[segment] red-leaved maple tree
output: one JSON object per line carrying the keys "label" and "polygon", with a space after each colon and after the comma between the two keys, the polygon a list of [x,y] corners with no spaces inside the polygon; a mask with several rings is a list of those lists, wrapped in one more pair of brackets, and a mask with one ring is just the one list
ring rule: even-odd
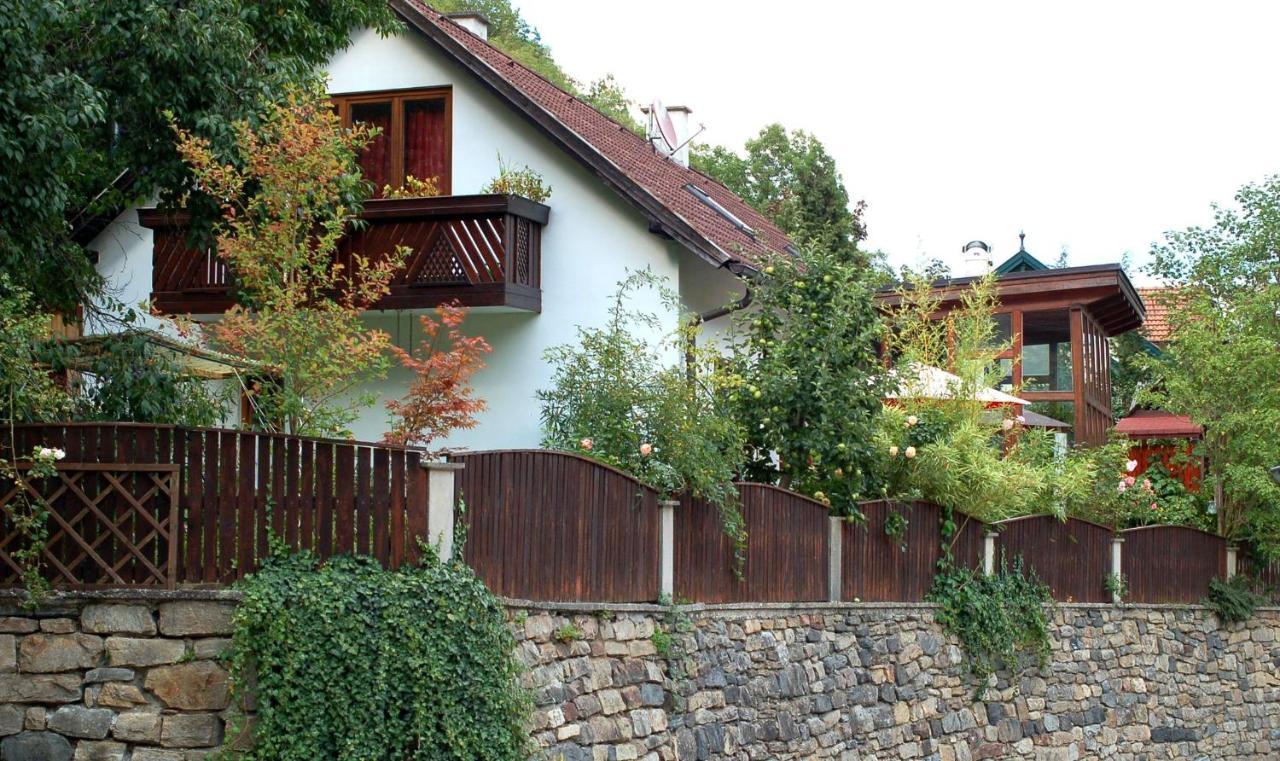
{"label": "red-leaved maple tree", "polygon": [[414,373],[414,379],[404,399],[388,401],[387,407],[396,417],[392,430],[384,436],[387,442],[404,445],[419,444],[428,447],[436,440],[454,430],[474,428],[477,423],[476,415],[486,408],[485,401],[475,397],[471,381],[473,374],[484,366],[484,356],[493,349],[483,337],[467,335],[460,330],[468,310],[455,304],[438,306],[436,318],[423,314],[421,321],[424,337],[417,356],[398,347],[392,347],[403,365]]}

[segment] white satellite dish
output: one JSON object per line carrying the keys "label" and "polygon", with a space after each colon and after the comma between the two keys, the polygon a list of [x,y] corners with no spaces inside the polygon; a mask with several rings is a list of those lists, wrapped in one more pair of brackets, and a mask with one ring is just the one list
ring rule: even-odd
{"label": "white satellite dish", "polygon": [[660,137],[666,144],[669,152],[674,152],[679,146],[675,126],[666,110],[659,101],[655,99],[650,106],[650,121],[656,128],[656,134],[651,134],[651,137]]}

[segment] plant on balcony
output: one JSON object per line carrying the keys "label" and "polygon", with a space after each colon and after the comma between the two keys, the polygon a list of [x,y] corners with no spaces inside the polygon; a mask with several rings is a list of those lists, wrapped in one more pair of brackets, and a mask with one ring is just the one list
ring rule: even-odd
{"label": "plant on balcony", "polygon": [[436,440],[454,430],[472,428],[477,424],[476,415],[487,406],[484,400],[476,398],[470,382],[471,376],[484,365],[484,356],[493,349],[483,337],[467,335],[460,329],[468,310],[455,304],[438,306],[436,319],[424,314],[420,320],[424,336],[417,356],[396,346],[391,347],[403,366],[413,373],[414,378],[405,399],[388,401],[387,406],[394,416],[392,427],[385,437],[388,442],[402,445],[419,444],[428,447]]}
{"label": "plant on balcony", "polygon": [[441,191],[438,185],[439,177],[420,179],[412,175],[407,175],[403,184],[397,187],[393,187],[389,185],[384,185],[381,191],[381,197],[390,199],[397,198],[415,198],[436,197],[441,195]]}
{"label": "plant on balcony", "polygon": [[737,312],[729,371],[732,382],[728,397],[741,427],[747,432],[750,458],[746,471],[748,479],[779,484],[827,502],[836,514],[854,515],[858,499],[874,492],[868,479],[875,456],[871,442],[874,422],[885,391],[885,372],[876,352],[882,326],[865,267],[833,250],[815,248],[767,262],[761,280],[753,286],[755,308]]}
{"label": "plant on balcony", "polygon": [[484,192],[495,194],[506,194],[522,196],[538,203],[542,203],[549,199],[552,193],[550,186],[546,184],[541,174],[528,166],[519,167],[505,162],[499,154],[499,173],[486,187]]}
{"label": "plant on balcony", "polygon": [[357,389],[385,376],[389,363],[389,336],[362,324],[360,313],[388,292],[388,284],[408,250],[356,253],[346,265],[335,258],[339,242],[358,213],[368,188],[355,163],[356,154],[374,135],[362,125],[344,130],[321,88],[294,89],[280,102],[264,103],[259,120],[234,123],[237,163],[224,163],[213,152],[208,141],[175,124],[179,151],[191,168],[199,189],[220,202],[223,217],[216,231],[217,251],[235,274],[239,301],[222,319],[204,328],[204,334],[217,349],[242,356],[276,369],[274,377],[253,398],[259,420],[276,421],[286,432],[317,435],[338,435],[373,398]]}
{"label": "plant on balcony", "polygon": [[553,369],[551,387],[540,390],[545,447],[576,452],[629,472],[667,498],[686,492],[717,505],[727,533],[740,544],[745,538],[733,483],[745,442],[743,432],[724,405],[724,377],[717,372],[711,356],[695,355],[691,370],[669,362],[661,350],[665,338],[682,352],[688,341],[681,329],[674,332],[654,314],[628,308],[628,299],[642,289],[656,292],[661,304],[675,311],[679,298],[648,270],[631,273],[614,295],[604,328],[578,328],[578,344],[553,347],[545,354]]}

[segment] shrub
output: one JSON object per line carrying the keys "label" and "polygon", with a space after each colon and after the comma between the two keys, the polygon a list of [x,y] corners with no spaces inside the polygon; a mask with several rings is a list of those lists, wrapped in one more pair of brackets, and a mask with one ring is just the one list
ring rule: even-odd
{"label": "shrub", "polygon": [[483,189],[486,193],[519,195],[538,203],[543,203],[551,197],[551,188],[545,182],[541,174],[527,166],[519,167],[507,164],[499,155],[499,174]]}
{"label": "shrub", "polygon": [[[578,328],[578,344],[549,348],[545,357],[553,368],[551,387],[537,391],[542,408],[543,446],[582,454],[630,473],[668,498],[686,492],[717,505],[727,532],[740,542],[745,538],[737,508],[737,491],[733,483],[744,441],[741,429],[723,407],[723,381],[710,357],[696,356],[691,371],[666,363],[657,344],[633,331],[642,330],[662,336],[664,326],[655,314],[629,310],[626,302],[638,288],[656,289],[664,303],[675,309],[679,299],[647,269],[620,281],[604,328]],[[682,331],[671,337],[680,349],[686,348]]]}
{"label": "shrub", "polygon": [[527,739],[523,727],[529,700],[517,685],[519,667],[513,656],[515,644],[501,604],[462,562],[429,561],[420,566],[387,572],[371,559],[344,557],[319,564],[313,555],[275,556],[243,582],[244,599],[236,611],[231,661],[234,687],[238,696],[253,688],[256,700],[251,748],[243,756],[250,761],[354,761],[366,759],[525,759]]}
{"label": "shrub", "polygon": [[1204,603],[1212,608],[1222,624],[1242,623],[1252,617],[1257,607],[1267,603],[1267,599],[1253,590],[1250,580],[1243,576],[1238,575],[1226,581],[1215,578],[1210,580],[1208,596]]}
{"label": "shrub", "polygon": [[407,175],[403,184],[394,188],[389,185],[384,185],[381,192],[381,197],[390,199],[403,198],[413,198],[436,197],[442,195],[438,183],[440,178],[436,177],[420,179],[411,175]]}

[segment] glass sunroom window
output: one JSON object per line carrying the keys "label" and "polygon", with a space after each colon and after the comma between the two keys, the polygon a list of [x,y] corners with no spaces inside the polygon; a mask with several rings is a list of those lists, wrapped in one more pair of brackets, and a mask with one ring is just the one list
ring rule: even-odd
{"label": "glass sunroom window", "polygon": [[1023,316],[1022,388],[1026,391],[1072,391],[1072,354],[1071,347],[1070,314],[1068,310],[1026,312]]}

